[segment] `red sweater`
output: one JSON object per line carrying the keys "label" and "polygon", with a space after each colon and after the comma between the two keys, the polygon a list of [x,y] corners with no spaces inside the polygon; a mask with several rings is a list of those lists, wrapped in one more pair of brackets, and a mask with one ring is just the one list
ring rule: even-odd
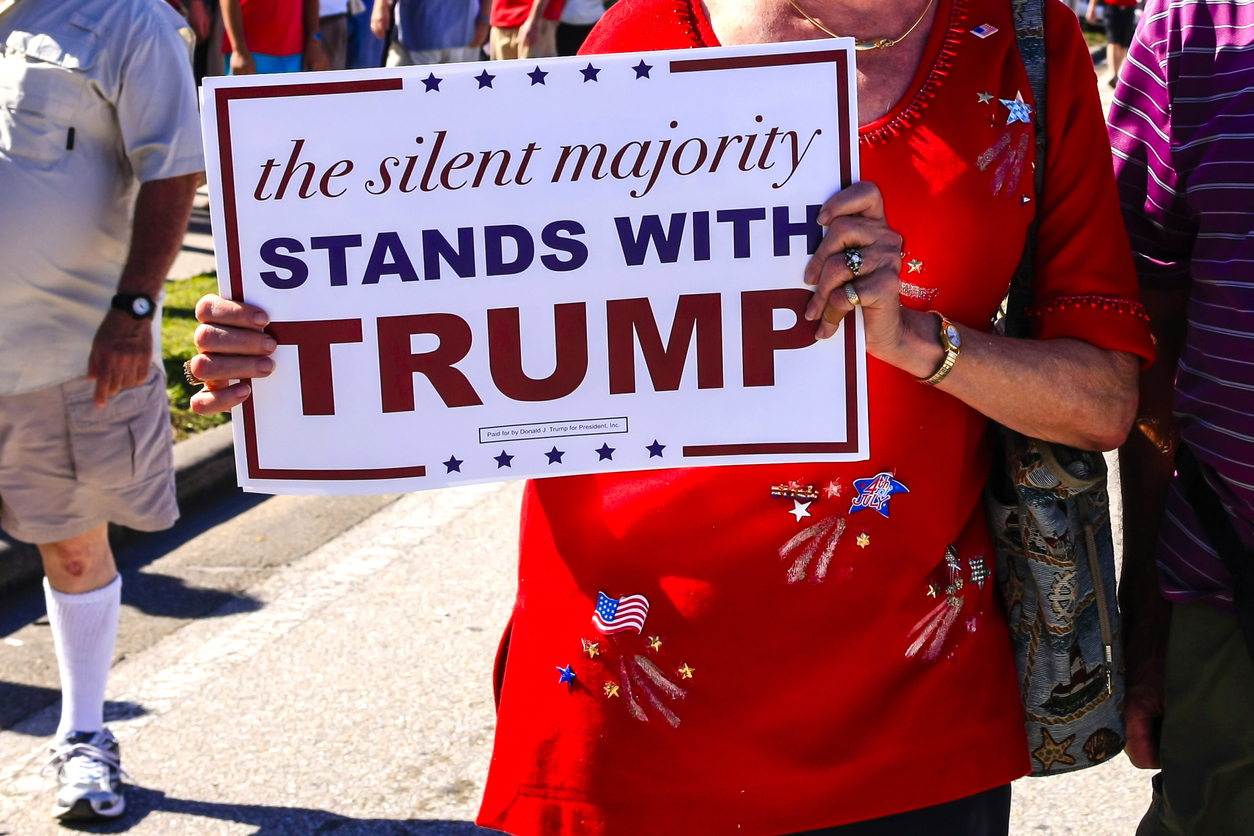
{"label": "red sweater", "polygon": [[[991,573],[995,559],[979,497],[992,461],[984,417],[962,402],[869,357],[870,461],[860,463],[706,468],[548,479],[529,484],[522,509],[518,598],[498,666],[499,720],[479,824],[517,834],[773,836],[868,819],[942,803],[1008,783],[1029,771],[1029,757],[1009,640]],[[1133,263],[1121,219],[1092,63],[1073,13],[1053,0],[1047,6],[1049,149],[1044,197],[1033,192],[1031,127],[1006,121],[1010,110],[998,99],[1033,101],[1005,0],[939,0],[938,17],[911,89],[887,116],[861,129],[861,173],[883,191],[890,225],[905,236],[903,303],[980,328],[988,324],[1017,265],[1033,212],[1040,212],[1036,331],[1040,339],[1072,338],[1153,358],[1148,326],[1140,314]],[[584,47],[589,53],[718,45],[700,4],[683,0],[622,0],[608,11]],[[641,594],[651,603],[643,630],[604,635],[590,621],[601,591],[613,598]],[[909,489],[892,494],[886,515],[852,506],[855,482],[882,473]],[[792,499],[771,497],[773,486],[817,490],[808,518],[794,519]],[[999,30],[983,40],[967,31],[983,23]],[[556,669],[569,665],[577,679],[561,685]],[[964,581],[951,605],[946,592],[955,577]],[[952,544],[957,560],[951,571],[945,557]]]}
{"label": "red sweater", "polygon": [[[494,0],[491,8],[490,19],[491,26],[499,28],[517,28],[526,20],[533,5],[538,0]],[[554,21],[559,21],[564,4],[564,0],[550,0],[542,15],[543,19]]]}

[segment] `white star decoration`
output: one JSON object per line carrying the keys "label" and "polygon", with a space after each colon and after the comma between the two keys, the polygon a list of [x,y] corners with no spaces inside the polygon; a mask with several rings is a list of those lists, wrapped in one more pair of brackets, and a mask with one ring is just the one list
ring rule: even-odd
{"label": "white star decoration", "polygon": [[1006,124],[1009,125],[1018,122],[1022,122],[1026,124],[1031,124],[1031,120],[1033,108],[1024,102],[1021,92],[1017,91],[1015,99],[1011,100],[1007,99],[999,99],[999,101],[1009,109],[1009,113]]}
{"label": "white star decoration", "polygon": [[811,502],[807,502],[803,503],[797,500],[794,500],[794,507],[789,513],[793,514],[796,518],[797,522],[800,522],[802,518],[812,516],[808,510]]}

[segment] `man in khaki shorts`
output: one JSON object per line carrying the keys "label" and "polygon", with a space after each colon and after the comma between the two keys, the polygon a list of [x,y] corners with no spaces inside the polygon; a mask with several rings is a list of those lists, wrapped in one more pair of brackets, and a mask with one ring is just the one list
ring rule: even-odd
{"label": "man in khaki shorts", "polygon": [[103,705],[121,598],[121,584],[107,537],[108,522],[148,531],[168,528],[178,517],[173,484],[171,435],[160,355],[157,299],[184,233],[203,164],[189,45],[178,29],[187,25],[168,5],[147,0],[0,0],[0,220],[0,526],[16,538],[38,544],[43,559],[48,610],[62,682],[62,717],[53,746],[59,788],[52,813],[60,818],[116,817],[124,811],[117,740],[103,727]]}
{"label": "man in khaki shorts", "polygon": [[491,14],[490,56],[492,60],[503,60],[550,57],[557,56],[556,33],[564,0],[493,0]]}

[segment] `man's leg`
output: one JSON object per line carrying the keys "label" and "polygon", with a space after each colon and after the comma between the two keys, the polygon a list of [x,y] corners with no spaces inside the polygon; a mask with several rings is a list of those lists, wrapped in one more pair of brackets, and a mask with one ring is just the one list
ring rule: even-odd
{"label": "man's leg", "polygon": [[1162,770],[1154,779],[1153,804],[1137,829],[1137,836],[1246,836],[1254,832],[1254,668],[1236,619],[1222,614],[1201,603],[1174,604],[1166,660],[1166,705],[1160,747]]}
{"label": "man's leg", "polygon": [[518,27],[508,28],[492,27],[490,34],[490,56],[492,60],[509,60],[519,58],[520,39]]}
{"label": "man's leg", "polygon": [[1128,50],[1126,47],[1113,43],[1109,45],[1110,52],[1111,66],[1114,78],[1117,79],[1119,75],[1121,67],[1126,57]]}
{"label": "man's leg", "polygon": [[101,525],[71,539],[39,546],[45,570],[45,592],[60,672],[63,698],[58,738],[73,732],[96,732],[103,730],[103,709],[105,688],[113,654],[121,595],[121,583],[107,537],[107,525]]}

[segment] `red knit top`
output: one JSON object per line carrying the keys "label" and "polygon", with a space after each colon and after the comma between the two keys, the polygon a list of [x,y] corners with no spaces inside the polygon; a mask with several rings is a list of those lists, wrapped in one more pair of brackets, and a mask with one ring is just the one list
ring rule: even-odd
{"label": "red knit top", "polygon": [[[979,497],[991,464],[985,418],[954,397],[919,384],[903,371],[868,358],[871,460],[853,464],[718,467],[538,480],[528,486],[522,508],[519,595],[498,663],[499,726],[479,824],[517,834],[731,834],[772,836],[873,818],[950,801],[1010,782],[1029,771],[1029,758],[1009,641],[993,581],[994,555]],[[905,236],[903,303],[979,328],[988,324],[1015,269],[1033,212],[1040,212],[1035,321],[1040,339],[1072,338],[1153,358],[1120,214],[1092,62],[1073,13],[1053,0],[1047,5],[1049,151],[1043,200],[1034,193],[1032,125],[1007,121],[1017,95],[1033,104],[1006,0],[940,0],[936,23],[910,91],[887,116],[861,129],[861,174],[882,189],[890,225]],[[606,52],[718,45],[700,4],[679,0],[622,0],[609,10],[583,49]],[[643,627],[607,634],[592,623],[602,593],[601,621],[630,625],[649,601]]]}

